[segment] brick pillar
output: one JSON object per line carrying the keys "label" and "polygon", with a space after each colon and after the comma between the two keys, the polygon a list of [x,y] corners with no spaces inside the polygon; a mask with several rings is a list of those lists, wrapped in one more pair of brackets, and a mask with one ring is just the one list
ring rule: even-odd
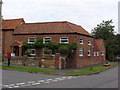
{"label": "brick pillar", "polygon": [[23,46],[19,45],[19,56],[22,56],[22,47]]}
{"label": "brick pillar", "polygon": [[55,56],[55,68],[57,69],[61,69],[61,66],[60,68],[61,64],[60,60],[61,62],[60,57],[60,53],[56,53]]}

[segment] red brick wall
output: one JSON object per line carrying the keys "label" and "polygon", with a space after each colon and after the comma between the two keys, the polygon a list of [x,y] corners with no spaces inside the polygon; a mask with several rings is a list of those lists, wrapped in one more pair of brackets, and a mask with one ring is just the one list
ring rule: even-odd
{"label": "red brick wall", "polygon": [[[69,43],[76,42],[77,42],[78,46],[78,48],[75,53],[73,57],[71,58],[74,60],[71,60],[72,65],[74,65],[71,67],[81,67],[93,64],[101,63],[104,59],[105,57],[100,55],[98,56],[94,56],[94,48],[95,48],[94,44],[94,40],[93,38],[80,35],[76,35],[73,34],[69,35],[14,35],[15,40],[19,40],[23,41],[28,42],[28,38],[31,37],[42,37],[40,38],[47,37],[51,37],[53,42],[58,42],[59,44],[60,37],[68,37],[69,39]],[[79,54],[79,49],[82,48],[83,48],[84,52],[84,56],[80,57]],[[82,45],[79,43],[79,39],[82,38],[84,39],[84,44]],[[91,50],[91,56],[88,56],[87,52],[88,54],[88,48],[92,49]],[[91,40],[91,45],[88,45],[88,40]]]}
{"label": "red brick wall", "polygon": [[12,50],[11,46],[13,42],[13,31],[2,31],[2,35],[3,33],[2,38],[3,36],[2,43],[3,48],[2,46],[3,50],[3,54],[6,54],[8,52],[12,52]]}
{"label": "red brick wall", "polygon": [[[94,49],[95,47],[94,40],[93,38],[80,35],[71,34],[61,35],[14,35],[13,37],[12,32],[13,31],[5,31],[5,35],[3,34],[5,38],[4,39],[3,43],[4,45],[3,44],[4,48],[4,55],[7,51],[11,52],[12,50],[12,48],[10,47],[15,40],[18,40],[23,42],[25,42],[23,41],[28,42],[28,38],[31,37],[36,37],[34,38],[38,37],[42,37],[40,38],[46,37],[50,37],[52,38],[52,42],[56,42],[59,43],[60,41],[60,37],[68,37],[69,39],[69,43],[76,42],[77,42],[78,46],[78,49],[77,49],[72,57],[70,57],[71,61],[70,59],[72,66],[70,67],[83,67],[88,65],[100,63],[104,60],[105,60],[105,56],[100,56],[102,55],[96,56],[94,56]],[[84,56],[80,57],[79,54],[79,49],[82,48],[83,48],[84,52]],[[85,39],[84,40],[84,44],[82,45],[80,45],[79,40],[81,38]],[[91,56],[89,56],[87,55],[89,46],[91,49]],[[91,40],[92,41],[92,45],[88,45],[88,40]]]}

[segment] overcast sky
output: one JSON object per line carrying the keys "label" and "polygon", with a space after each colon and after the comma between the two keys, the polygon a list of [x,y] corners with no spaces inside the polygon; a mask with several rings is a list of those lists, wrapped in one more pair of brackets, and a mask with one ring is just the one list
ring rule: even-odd
{"label": "overcast sky", "polygon": [[25,22],[29,23],[30,22],[43,22],[60,21],[68,21],[74,23],[78,25],[80,25],[84,28],[89,32],[91,33],[91,29],[92,29],[97,26],[97,24],[101,23],[103,19],[104,20],[108,20],[113,19],[113,25],[115,25],[115,31],[118,32],[118,1],[120,0],[3,0],[2,14],[4,19],[5,19],[24,18]]}

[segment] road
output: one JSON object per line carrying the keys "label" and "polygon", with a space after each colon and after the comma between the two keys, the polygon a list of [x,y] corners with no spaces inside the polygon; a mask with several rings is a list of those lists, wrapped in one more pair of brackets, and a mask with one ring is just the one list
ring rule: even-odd
{"label": "road", "polygon": [[114,67],[114,68],[104,71],[98,74],[91,75],[85,76],[87,75],[81,76],[64,76],[52,75],[36,74],[24,72],[15,71],[3,70],[2,77],[2,82],[1,86],[4,88],[118,88],[118,67]]}

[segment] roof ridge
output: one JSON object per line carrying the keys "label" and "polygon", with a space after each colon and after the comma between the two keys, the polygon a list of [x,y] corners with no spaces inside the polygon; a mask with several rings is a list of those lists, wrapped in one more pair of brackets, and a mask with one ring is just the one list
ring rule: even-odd
{"label": "roof ridge", "polygon": [[52,21],[50,22],[38,22],[26,23],[27,24],[39,24],[52,23],[65,23],[69,21]]}
{"label": "roof ridge", "polygon": [[4,19],[5,21],[16,20],[25,20],[22,18],[19,18],[15,19]]}
{"label": "roof ridge", "polygon": [[72,29],[73,32],[74,30],[70,24],[72,23],[68,22],[67,21],[68,26]]}

